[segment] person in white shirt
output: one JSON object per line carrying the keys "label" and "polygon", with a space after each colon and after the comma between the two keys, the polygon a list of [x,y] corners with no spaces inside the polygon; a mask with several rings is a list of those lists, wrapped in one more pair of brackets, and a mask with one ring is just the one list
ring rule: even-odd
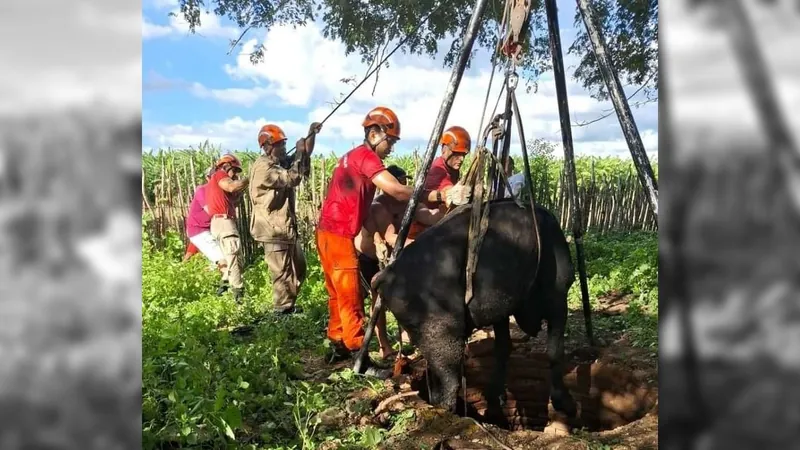
{"label": "person in white shirt", "polygon": [[522,188],[525,182],[525,177],[523,171],[513,175],[515,168],[514,159],[509,154],[507,164],[505,169],[505,173],[511,188],[511,190],[505,189],[505,198],[511,198],[513,192],[513,195],[518,197],[521,193]]}

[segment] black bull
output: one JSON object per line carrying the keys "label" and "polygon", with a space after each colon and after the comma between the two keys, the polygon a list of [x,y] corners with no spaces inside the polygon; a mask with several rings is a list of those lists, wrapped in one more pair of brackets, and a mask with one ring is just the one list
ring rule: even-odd
{"label": "black bull", "polygon": [[575,412],[575,403],[563,383],[564,367],[564,334],[567,317],[567,294],[575,278],[568,244],[556,218],[544,208],[536,207],[541,243],[541,257],[537,274],[536,240],[530,206],[520,207],[510,199],[491,201],[488,229],[481,247],[474,280],[474,296],[467,307],[465,301],[467,249],[471,204],[459,207],[437,225],[420,234],[413,244],[404,249],[395,261],[375,279],[373,285],[383,298],[384,304],[393,314],[428,361],[431,385],[430,402],[455,411],[466,340],[475,329],[493,326],[495,334],[495,371],[486,395],[490,413],[494,414],[501,403],[505,388],[507,364],[511,349],[509,316],[513,315],[519,327],[534,338],[540,332],[542,319],[547,321],[547,351],[551,373],[551,398],[554,408],[573,416]]}

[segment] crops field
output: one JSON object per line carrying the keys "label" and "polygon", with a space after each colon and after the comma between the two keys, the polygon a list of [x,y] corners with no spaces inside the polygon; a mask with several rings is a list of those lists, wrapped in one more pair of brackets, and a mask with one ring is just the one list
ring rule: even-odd
{"label": "crops field", "polygon": [[[304,313],[280,318],[271,316],[271,284],[259,249],[249,246],[245,301],[238,306],[229,295],[215,296],[217,278],[201,255],[181,263],[184,247],[181,225],[190,194],[217,151],[213,149],[198,149],[143,156],[143,190],[145,201],[142,228],[142,406],[143,448],[185,447],[258,449],[409,448],[430,448],[418,434],[428,431],[426,410],[404,409],[379,422],[370,416],[374,406],[392,392],[390,383],[358,377],[347,367],[331,368],[324,360],[327,299],[322,272],[310,238],[324,186],[335,161],[332,157],[314,159],[314,175],[299,188],[299,208],[309,271],[298,301]],[[643,227],[618,219],[615,227],[589,229],[585,242],[595,335],[608,346],[623,343],[654,366],[657,358],[658,251],[657,234],[644,223]],[[593,166],[596,192],[636,180],[628,161],[608,159],[578,159],[578,183],[589,189]],[[559,161],[541,156],[532,162],[539,192],[549,193],[549,208],[559,208]],[[576,281],[570,294],[571,315],[567,340],[568,352],[585,345],[579,286]],[[565,438],[565,448],[583,448],[611,438],[581,432]],[[620,314],[604,313],[610,302],[622,299],[627,308]],[[388,160],[413,172],[415,161],[411,156]],[[636,192],[632,186],[626,206],[636,209]],[[389,313],[390,336],[395,336],[396,324]],[[253,155],[243,154],[243,161],[250,161]],[[239,211],[247,214],[246,204]],[[377,342],[370,349],[377,352]]]}
{"label": "crops field", "polygon": [[[576,161],[576,174],[584,229],[603,233],[609,231],[656,231],[656,221],[649,208],[631,161],[614,157],[578,157]],[[142,207],[148,230],[159,247],[166,232],[170,229],[183,233],[183,221],[195,187],[204,182],[204,172],[221,153],[220,149],[202,145],[199,149],[160,151],[143,155]],[[536,201],[552,211],[560,218],[562,227],[566,230],[572,228],[571,201],[567,193],[562,160],[553,157],[553,147],[533,141],[534,148],[544,148],[531,158],[530,163]],[[301,230],[306,236],[313,229],[330,176],[337,159],[334,155],[313,155],[311,176],[298,187],[298,216]],[[386,165],[397,165],[403,168],[412,178],[421,164],[422,154],[416,150],[411,155],[391,156],[385,161]],[[245,174],[257,154],[250,152],[233,152],[243,161]],[[240,204],[238,212],[242,226],[248,222],[249,213],[246,199]],[[245,251],[248,261],[252,261],[254,246],[245,233]],[[524,167],[521,156],[513,154],[518,173]],[[469,166],[471,159],[468,154],[462,172]],[[658,165],[654,162],[653,169],[658,176]]]}

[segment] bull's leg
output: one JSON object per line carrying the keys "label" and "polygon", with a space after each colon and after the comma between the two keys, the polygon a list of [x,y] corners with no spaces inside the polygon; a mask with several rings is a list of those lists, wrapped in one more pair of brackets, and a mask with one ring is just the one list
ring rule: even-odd
{"label": "bull's leg", "polygon": [[428,395],[428,399],[429,403],[433,405],[437,405],[441,404],[442,400],[441,389],[441,383],[436,371],[433,370],[431,366],[430,360],[428,360],[426,372],[427,382]]}
{"label": "bull's leg", "polygon": [[565,369],[564,346],[564,335],[567,317],[567,303],[566,294],[560,294],[559,298],[552,300],[547,330],[547,353],[549,361],[551,376],[551,401],[555,409],[566,414],[570,417],[575,417],[577,410],[576,405],[565,385],[563,379]]}
{"label": "bull's leg", "polygon": [[501,409],[505,402],[505,393],[507,374],[507,366],[509,357],[511,350],[511,342],[509,324],[508,318],[507,318],[493,325],[495,336],[494,350],[495,362],[493,376],[486,393],[487,405],[487,409],[486,416],[494,421],[498,421],[502,422],[505,417]]}
{"label": "bull's leg", "polygon": [[429,329],[430,333],[425,333],[420,347],[428,362],[429,376],[432,382],[436,380],[437,387],[431,384],[430,403],[444,408],[451,412],[456,413],[457,394],[460,383],[460,372],[464,354],[464,339],[449,334],[446,326],[437,330]]}

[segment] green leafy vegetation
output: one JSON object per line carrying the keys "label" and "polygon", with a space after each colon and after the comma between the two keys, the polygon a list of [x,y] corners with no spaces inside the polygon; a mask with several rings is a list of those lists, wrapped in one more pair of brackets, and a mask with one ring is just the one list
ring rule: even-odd
{"label": "green leafy vegetation", "polygon": [[[411,417],[395,416],[391,428],[349,425],[339,428],[324,428],[320,426],[322,412],[333,407],[341,407],[348,393],[368,387],[379,392],[382,385],[354,375],[349,369],[334,373],[318,381],[306,380],[310,361],[320,361],[325,347],[326,295],[319,264],[314,251],[308,251],[309,277],[303,287],[299,302],[306,312],[295,317],[275,318],[263,314],[271,309],[271,295],[266,268],[261,261],[246,270],[248,301],[239,307],[229,295],[215,297],[216,277],[200,255],[185,263],[179,263],[183,250],[179,237],[171,233],[166,249],[156,251],[145,238],[143,250],[143,332],[142,336],[143,426],[144,448],[154,448],[165,443],[195,446],[202,443],[218,447],[260,449],[312,449],[326,442],[338,448],[371,449],[388,436],[401,432]],[[635,335],[636,345],[652,346],[657,338],[657,236],[653,233],[627,233],[618,235],[586,236],[586,249],[592,299],[618,293],[632,296],[628,312],[621,316],[595,321],[597,327],[621,328]],[[572,307],[578,310],[580,301],[579,284],[575,283],[569,299]],[[238,337],[234,328],[252,324],[259,319],[248,336]]]}
{"label": "green leafy vegetation", "polygon": [[[273,317],[270,280],[260,250],[254,251],[245,273],[246,297],[241,305],[235,303],[230,294],[215,296],[218,278],[201,254],[181,264],[184,246],[179,228],[195,183],[203,182],[203,174],[221,150],[205,145],[198,149],[143,154],[146,197],[154,209],[143,214],[142,302],[143,328],[142,336],[143,432],[144,448],[171,446],[258,449],[298,449],[327,448],[371,449],[395,435],[403,434],[414,421],[413,410],[393,415],[387,428],[360,423],[358,417],[375,405],[357,395],[366,389],[374,398],[382,392],[383,384],[355,375],[348,367],[334,372],[324,359],[326,347],[327,293],[310,231],[319,208],[320,193],[336,162],[332,155],[314,155],[314,175],[298,188],[298,211],[303,211],[301,230],[309,271],[298,301],[305,313],[287,317]],[[629,231],[603,234],[588,233],[584,240],[596,334],[606,336],[628,335],[633,346],[657,351],[657,233]],[[575,165],[580,186],[591,182],[593,172],[597,183],[606,178],[612,184],[633,172],[632,162],[615,158],[577,158]],[[553,146],[543,141],[531,141],[532,170],[549,191],[557,192],[562,161],[555,158]],[[584,325],[580,315],[580,285],[576,280],[570,293],[570,333]],[[400,165],[412,176],[421,158],[417,155],[392,156],[384,163]],[[628,309],[619,315],[602,315],[607,298],[624,298]],[[247,168],[256,155],[251,152],[235,152]],[[344,411],[345,419],[329,423],[330,411]],[[396,336],[396,322],[390,313],[387,318],[390,336]],[[517,158],[517,170],[523,169],[521,158]],[[586,345],[576,333],[578,345]],[[171,218],[162,211],[174,211]],[[371,350],[378,350],[373,339]]]}
{"label": "green leafy vegetation", "polygon": [[[590,234],[584,237],[584,243],[590,301],[593,311],[601,309],[608,300],[624,299],[627,307],[622,315],[608,316],[595,314],[593,319],[597,327],[614,329],[628,333],[634,346],[648,348],[657,353],[658,345],[658,234],[651,232],[625,232],[599,235]],[[571,309],[581,310],[581,293],[579,283],[577,279],[570,292],[569,300]],[[577,274],[577,260],[574,261]],[[573,260],[575,255],[573,247]]]}
{"label": "green leafy vegetation", "polygon": [[[276,318],[263,314],[270,310],[271,294],[263,262],[249,267],[246,274],[249,303],[239,306],[229,296],[215,297],[216,278],[200,256],[185,263],[179,262],[182,251],[179,240],[172,234],[167,250],[157,251],[145,240],[143,251],[143,331],[142,335],[143,427],[144,448],[154,448],[166,442],[184,445],[213,444],[220,447],[236,443],[243,448],[309,448],[329,437],[317,434],[318,414],[328,406],[340,403],[348,392],[367,386],[369,381],[346,371],[329,378],[324,384],[303,381],[306,361],[324,352],[326,305],[320,267],[313,254],[309,254],[309,278],[302,291],[300,303],[308,313],[294,317]],[[231,327],[251,324],[258,318],[262,319],[247,337],[238,337]],[[343,444],[349,436],[347,429],[338,434]]]}

